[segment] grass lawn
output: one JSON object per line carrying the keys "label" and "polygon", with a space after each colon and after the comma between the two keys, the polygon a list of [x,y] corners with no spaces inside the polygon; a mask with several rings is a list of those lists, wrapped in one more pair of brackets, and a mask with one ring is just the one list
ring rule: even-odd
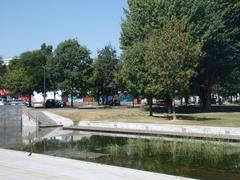
{"label": "grass lawn", "polygon": [[[154,113],[154,117],[150,117],[148,112],[140,108],[122,108],[100,109],[82,109],[60,108],[58,109],[48,109],[49,111],[68,118],[72,119],[77,125],[79,121],[87,120],[90,121],[106,121],[129,122],[149,123],[170,124],[192,125],[211,126],[235,127],[240,127],[240,112],[220,112],[198,113],[178,113],[175,121],[171,120],[171,116],[167,116],[167,114],[159,113]],[[235,107],[234,111],[237,108]]]}

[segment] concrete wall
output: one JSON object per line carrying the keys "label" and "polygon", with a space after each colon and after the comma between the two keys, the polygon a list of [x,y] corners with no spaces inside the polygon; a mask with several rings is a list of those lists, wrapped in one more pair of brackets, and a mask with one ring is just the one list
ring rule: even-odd
{"label": "concrete wall", "polygon": [[17,145],[15,144],[21,143],[21,106],[0,106],[0,147],[11,148],[15,146]]}
{"label": "concrete wall", "polygon": [[80,121],[78,125],[81,126],[97,127],[110,128],[131,129],[141,130],[150,131],[160,131],[164,132],[175,133],[204,134],[208,135],[227,136],[236,136],[240,138],[240,128],[224,127],[219,127],[201,126],[181,125],[160,124],[140,123],[132,123],[114,122],[94,121]]}

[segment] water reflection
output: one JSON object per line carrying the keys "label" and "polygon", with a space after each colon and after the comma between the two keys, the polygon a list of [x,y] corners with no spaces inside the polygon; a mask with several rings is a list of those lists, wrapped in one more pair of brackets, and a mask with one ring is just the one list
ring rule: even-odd
{"label": "water reflection", "polygon": [[[204,179],[214,179],[225,180],[230,179],[234,180],[240,178],[240,146],[238,143],[234,144],[227,144],[222,142],[202,141],[189,140],[181,141],[171,141],[159,139],[145,139],[94,135],[80,132],[79,135],[73,135],[74,131],[69,134],[64,136],[57,136],[34,143],[33,152],[81,160],[132,168],[181,176]],[[30,146],[26,145],[23,150],[30,151]]]}

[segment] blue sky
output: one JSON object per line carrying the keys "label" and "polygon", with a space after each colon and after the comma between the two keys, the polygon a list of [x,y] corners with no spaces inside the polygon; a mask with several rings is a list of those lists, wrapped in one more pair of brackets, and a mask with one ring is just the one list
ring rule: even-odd
{"label": "blue sky", "polygon": [[122,8],[127,7],[127,0],[0,0],[0,55],[4,58],[16,56],[25,51],[32,50],[40,48],[40,45],[45,42],[56,48],[57,44],[69,38],[76,38],[81,45],[87,46],[92,53],[92,57],[96,56],[97,49],[101,49],[105,44],[111,43],[115,47],[120,55],[119,42],[121,28],[120,27],[121,20],[124,16]]}

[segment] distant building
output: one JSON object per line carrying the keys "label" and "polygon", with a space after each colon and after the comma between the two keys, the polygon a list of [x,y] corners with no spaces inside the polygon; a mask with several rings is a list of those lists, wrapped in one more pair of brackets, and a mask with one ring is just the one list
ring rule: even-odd
{"label": "distant building", "polygon": [[3,60],[3,64],[8,66],[10,63],[10,61],[14,58],[3,58],[5,59],[1,59]]}

